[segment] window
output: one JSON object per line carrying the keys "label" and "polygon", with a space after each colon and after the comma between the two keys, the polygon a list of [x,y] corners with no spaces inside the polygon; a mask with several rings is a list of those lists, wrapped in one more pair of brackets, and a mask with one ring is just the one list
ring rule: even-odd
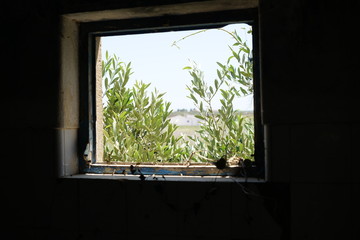
{"label": "window", "polygon": [[[259,114],[260,100],[258,75],[256,9],[214,11],[213,12],[144,17],[103,21],[87,21],[80,24],[79,33],[79,102],[78,167],[78,172],[88,174],[107,174],[113,176],[122,176],[145,179],[156,179],[176,177],[200,177],[204,179],[216,177],[223,179],[230,177],[247,177],[264,178],[263,130]],[[188,90],[183,90],[194,107],[175,107],[170,115],[171,105],[167,105],[166,100],[161,93],[156,94],[147,84],[156,85],[155,81],[143,79],[144,83],[130,84],[130,80],[119,89],[114,87],[114,80],[119,77],[124,81],[130,72],[130,61],[122,63],[121,56],[115,56],[104,51],[105,39],[111,36],[144,40],[146,36],[167,35],[180,32],[181,38],[174,39],[174,48],[181,47],[181,39],[187,38],[184,42],[211,29],[222,29],[223,33],[231,34],[235,41],[226,60],[218,59],[215,79],[207,83],[203,82],[201,69],[194,63],[177,66],[192,79],[187,82]],[[254,39],[247,40],[247,50],[237,51],[239,43],[229,27],[244,28],[251,26]],[[201,132],[180,137],[176,129],[175,116],[184,115],[185,110],[187,117],[181,120],[188,122],[195,122],[191,128],[195,128]],[[240,113],[233,103],[236,95],[250,95],[246,92],[252,93],[251,107],[246,109],[252,117],[247,117],[245,112]],[[242,136],[236,128],[221,132],[222,138],[211,140],[211,133],[221,128],[226,128],[226,123],[234,127],[234,123],[244,128],[252,125],[252,129],[247,129]],[[239,73],[245,71],[231,61],[251,63],[251,82],[244,86],[248,77],[240,78]],[[249,144],[253,147],[241,156],[229,154],[230,149],[249,148]],[[223,80],[236,78],[243,80],[241,87],[235,87]],[[251,130],[256,134],[247,138],[253,142],[245,144],[244,140]],[[218,91],[221,99],[211,102],[214,96]],[[211,105],[219,101],[219,106]],[[227,85],[227,89],[219,87]],[[121,108],[128,108],[123,112]],[[137,71],[134,66],[133,73]],[[148,90],[146,96],[144,89]],[[189,130],[183,127],[183,131]]]}

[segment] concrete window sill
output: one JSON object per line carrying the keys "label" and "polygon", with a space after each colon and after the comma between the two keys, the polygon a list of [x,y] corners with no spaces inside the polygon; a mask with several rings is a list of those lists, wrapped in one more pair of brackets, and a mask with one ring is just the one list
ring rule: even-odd
{"label": "concrete window sill", "polygon": [[[162,181],[185,182],[227,182],[232,183],[236,182],[239,183],[243,182],[258,183],[262,183],[266,180],[250,177],[251,178],[232,177],[226,176],[228,177],[214,176],[178,176],[170,175],[166,176],[156,175],[147,175],[143,181]],[[92,174],[86,173],[88,174],[78,174],[62,177],[68,179],[102,179],[107,180],[128,181],[141,181],[140,175],[135,175],[113,174]]]}

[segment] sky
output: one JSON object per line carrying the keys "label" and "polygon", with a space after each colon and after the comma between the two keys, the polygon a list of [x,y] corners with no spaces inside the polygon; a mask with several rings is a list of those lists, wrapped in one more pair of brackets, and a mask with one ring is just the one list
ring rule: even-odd
{"label": "sky", "polygon": [[[191,109],[195,108],[191,99],[187,98],[190,92],[186,89],[186,85],[190,85],[192,78],[187,70],[182,68],[193,65],[194,61],[204,73],[204,81],[211,85],[217,77],[216,71],[218,68],[217,62],[225,63],[231,54],[229,47],[235,42],[228,33],[216,29],[212,29],[189,37],[183,40],[180,40],[192,33],[198,32],[199,30],[141,34],[102,37],[102,58],[105,59],[105,54],[107,50],[110,56],[114,54],[119,57],[121,61],[126,63],[131,62],[132,69],[133,73],[127,86],[133,85],[137,80],[146,83],[151,83],[149,92],[155,88],[161,93],[166,93],[163,97],[165,101],[171,102],[171,108],[175,111],[178,109]],[[240,37],[247,42],[247,44],[251,49],[252,43],[251,35],[246,32],[251,28],[246,24],[231,24],[223,28],[231,32],[236,30]],[[253,110],[253,103],[252,96],[233,99],[234,109],[248,111]],[[219,109],[221,105],[219,98],[213,98],[213,109]],[[172,44],[177,40],[176,47]]]}

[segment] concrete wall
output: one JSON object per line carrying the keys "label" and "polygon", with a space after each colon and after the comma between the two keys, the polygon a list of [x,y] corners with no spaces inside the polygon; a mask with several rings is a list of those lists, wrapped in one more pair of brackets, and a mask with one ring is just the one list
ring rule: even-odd
{"label": "concrete wall", "polygon": [[359,223],[359,158],[356,150],[359,145],[360,123],[357,112],[359,100],[357,74],[358,57],[356,53],[358,41],[356,20],[359,7],[357,1],[343,1],[335,4],[331,1],[304,1],[274,0],[260,1],[260,9],[264,120],[270,127],[270,165],[271,181],[264,184],[248,184],[252,196],[248,196],[238,184],[132,182],[56,179],[56,142],[59,114],[59,25],[59,16],[64,13],[93,10],[142,6],[175,1],[88,1],[84,0],[70,1],[63,0],[50,3],[46,1],[10,1],[2,7],[1,23],[2,69],[1,107],[2,111],[2,156],[1,177],[2,215],[1,236],[7,239],[128,239],[339,239],[360,239]]}

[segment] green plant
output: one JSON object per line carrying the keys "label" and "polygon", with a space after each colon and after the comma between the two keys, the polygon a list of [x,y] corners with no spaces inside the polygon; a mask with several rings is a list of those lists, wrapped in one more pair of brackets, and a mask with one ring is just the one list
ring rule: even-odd
{"label": "green plant", "polygon": [[175,138],[173,134],[177,127],[173,124],[171,124],[168,118],[171,112],[169,109],[171,103],[165,102],[162,98],[165,93],[159,93],[155,90],[149,97],[147,91],[150,85],[142,82],[136,82],[132,88],[127,87],[131,73],[131,63],[127,64],[120,61],[115,55],[111,57],[106,52],[106,58],[103,62],[102,74],[104,79],[104,96],[106,100],[104,107],[104,161],[138,162],[164,162],[179,161],[181,150],[178,148],[177,143],[181,137]]}
{"label": "green plant", "polygon": [[[230,47],[231,55],[227,60],[226,64],[218,63],[217,76],[212,85],[207,85],[204,79],[202,71],[196,65],[184,67],[189,71],[192,78],[191,85],[187,87],[189,91],[189,96],[200,113],[196,117],[201,120],[201,128],[198,135],[190,138],[193,142],[193,148],[188,150],[189,157],[197,161],[213,161],[217,159],[252,159],[254,151],[254,127],[253,118],[242,116],[239,111],[234,110],[233,101],[236,96],[245,96],[253,93],[253,70],[251,52],[245,41],[244,43],[236,32],[231,33],[225,30],[220,29],[230,34],[235,39],[235,43]],[[213,102],[215,95],[221,93],[221,108],[217,110],[213,109]]]}

